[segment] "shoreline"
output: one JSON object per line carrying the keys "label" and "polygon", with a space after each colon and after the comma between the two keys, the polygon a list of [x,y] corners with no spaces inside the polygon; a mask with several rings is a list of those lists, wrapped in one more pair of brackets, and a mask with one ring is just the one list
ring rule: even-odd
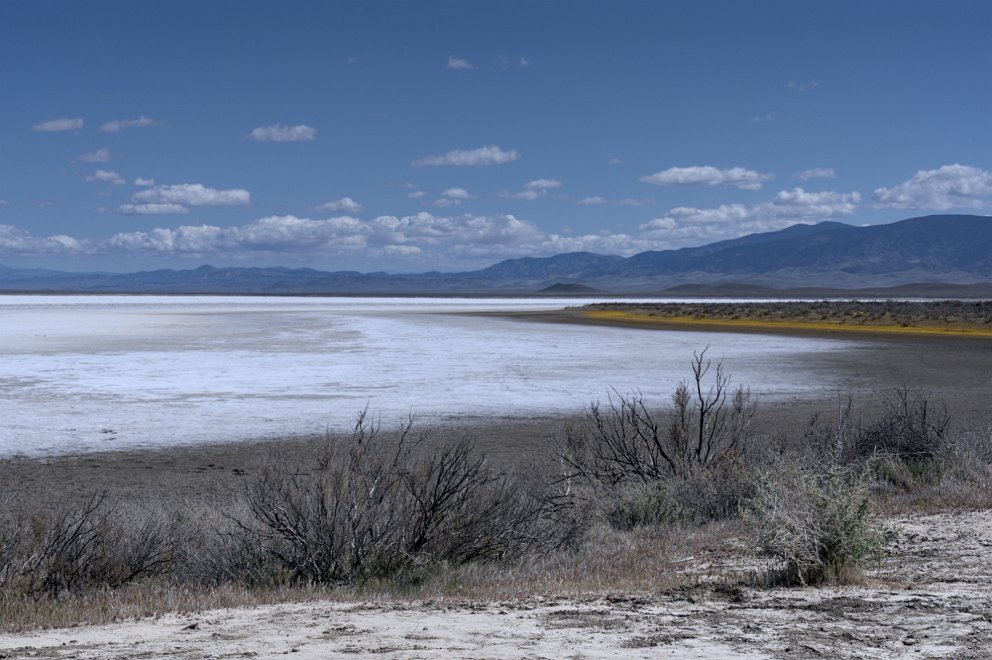
{"label": "shoreline", "polygon": [[607,310],[592,310],[581,307],[549,311],[478,312],[473,314],[502,317],[532,322],[607,326],[646,330],[756,334],[769,334],[810,337],[893,340],[992,340],[992,328],[907,326],[889,325],[844,325],[840,324],[776,320],[762,321],[747,319],[702,318],[683,316],[660,316],[644,313]]}

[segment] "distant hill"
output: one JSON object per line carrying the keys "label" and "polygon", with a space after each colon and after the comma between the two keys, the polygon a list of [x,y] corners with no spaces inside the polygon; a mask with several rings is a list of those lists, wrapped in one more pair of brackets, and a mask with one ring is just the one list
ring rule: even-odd
{"label": "distant hill", "polygon": [[355,271],[328,272],[308,269],[202,266],[192,270],[157,270],[123,274],[101,273],[71,273],[34,269],[18,269],[0,266],[0,291],[294,294],[508,294],[606,292],[613,293],[662,293],[666,295],[707,295],[706,291],[725,291],[724,295],[758,296],[800,290],[811,292],[856,289],[888,290],[891,286],[935,296],[937,291],[960,291],[978,295],[987,285],[964,288],[949,286],[992,282],[992,217],[968,215],[931,215],[883,225],[856,227],[836,222],[792,226],[779,231],[760,233],[697,247],[640,253],[627,258],[583,252],[506,260],[480,270],[457,273],[432,272],[415,274],[363,273]]}
{"label": "distant hill", "polygon": [[580,284],[556,283],[540,290],[536,293],[546,295],[592,295],[606,293],[600,290]]}

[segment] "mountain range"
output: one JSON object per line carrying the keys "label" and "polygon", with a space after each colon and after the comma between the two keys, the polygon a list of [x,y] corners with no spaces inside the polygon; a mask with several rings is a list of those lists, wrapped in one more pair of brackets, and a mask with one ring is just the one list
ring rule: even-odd
{"label": "mountain range", "polygon": [[270,294],[589,294],[598,293],[712,295],[734,291],[762,295],[778,292],[903,288],[954,293],[966,285],[979,296],[988,287],[973,285],[992,281],[992,217],[969,215],[928,215],[888,224],[857,227],[836,222],[792,226],[778,231],[754,234],[697,247],[641,253],[626,257],[577,252],[539,258],[529,257],[502,261],[480,270],[453,273],[435,272],[412,274],[368,273],[275,267],[201,267],[190,270],[166,269],[131,273],[75,272],[0,267],[0,291],[19,292],[219,293]]}

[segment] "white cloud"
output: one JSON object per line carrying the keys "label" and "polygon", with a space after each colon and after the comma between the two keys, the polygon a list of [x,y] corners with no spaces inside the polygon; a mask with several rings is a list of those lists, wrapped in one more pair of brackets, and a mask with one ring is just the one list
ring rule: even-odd
{"label": "white cloud", "polygon": [[441,197],[432,201],[432,206],[439,208],[447,208],[460,205],[462,201],[455,199]]}
{"label": "white cloud", "polygon": [[562,183],[558,180],[546,179],[541,178],[531,181],[525,184],[522,190],[516,193],[504,192],[499,193],[499,196],[505,198],[532,201],[548,194],[548,191],[561,187]]}
{"label": "white cloud", "polygon": [[693,166],[689,167],[673,167],[639,179],[643,182],[663,186],[705,186],[709,187],[724,186],[734,187],[745,190],[757,190],[761,188],[763,181],[773,178],[773,174],[761,173],[738,166],[727,169],[720,169],[710,166]]}
{"label": "white cloud", "polygon": [[458,70],[471,70],[475,68],[472,64],[465,59],[454,57],[456,56],[449,56],[446,66],[447,69]]}
{"label": "white cloud", "polygon": [[180,254],[199,254],[211,252],[238,254],[263,252],[318,253],[338,253],[365,250],[369,253],[417,254],[431,247],[468,255],[515,253],[521,245],[540,245],[544,235],[533,224],[510,215],[485,216],[465,215],[444,217],[423,212],[408,216],[380,216],[368,222],[345,216],[323,220],[316,220],[292,216],[270,216],[242,226],[220,227],[207,225],[164,228],[117,234],[104,242],[103,248],[112,251],[143,251]]}
{"label": "white cloud", "polygon": [[655,200],[651,199],[623,198],[616,203],[626,206],[641,207],[648,206],[654,204]]}
{"label": "white cloud", "polygon": [[794,173],[791,177],[804,181],[821,178],[826,179],[832,179],[836,178],[836,174],[834,170],[830,168],[813,168]]}
{"label": "white cloud", "polygon": [[113,120],[106,122],[100,127],[100,131],[104,132],[117,133],[122,131],[127,128],[138,127],[144,127],[161,126],[162,124],[146,116],[143,115],[136,119]]}
{"label": "white cloud", "polygon": [[111,161],[111,155],[108,148],[102,148],[95,151],[82,154],[76,158],[77,161],[95,163],[105,163]]}
{"label": "white cloud", "polygon": [[60,118],[36,124],[32,127],[34,131],[52,132],[71,131],[77,131],[82,129],[85,121],[81,118]]}
{"label": "white cloud", "polygon": [[675,245],[726,239],[750,233],[778,230],[792,225],[852,215],[856,211],[861,200],[860,193],[816,192],[808,192],[799,187],[786,191],[779,191],[771,201],[753,205],[735,204],[726,204],[713,208],[680,207],[671,209],[664,215],[642,224],[639,228],[649,236],[668,239]]}
{"label": "white cloud", "polygon": [[179,184],[175,185],[160,185],[132,194],[132,202],[140,204],[148,203],[157,204],[180,204],[192,206],[233,206],[246,205],[250,203],[250,194],[247,190],[241,189],[218,190],[198,184]]}
{"label": "white cloud", "polygon": [[123,204],[118,208],[118,212],[124,215],[151,215],[174,214],[184,214],[189,211],[185,206],[175,203],[145,203],[143,204]]}
{"label": "white cloud", "polygon": [[152,178],[143,178],[139,177],[134,179],[133,183],[135,186],[144,187],[152,186],[155,184],[155,180]]}
{"label": "white cloud", "polygon": [[810,80],[806,82],[800,82],[796,80],[790,80],[787,85],[788,88],[801,92],[811,91],[819,86],[820,82],[816,80]]}
{"label": "white cloud", "polygon": [[383,252],[392,255],[416,255],[420,254],[424,251],[417,246],[407,245],[388,245],[383,248]]}
{"label": "white cloud", "polygon": [[338,200],[319,205],[316,210],[330,212],[336,212],[357,213],[362,210],[362,205],[349,197],[345,197]]}
{"label": "white cloud", "polygon": [[987,207],[987,199],[992,193],[992,173],[975,167],[956,164],[942,166],[934,170],[920,170],[910,179],[890,188],[877,188],[872,195],[876,207],[886,207],[890,208],[947,210],[957,208],[981,209]]}
{"label": "white cloud", "polygon": [[592,196],[581,199],[578,202],[579,205],[600,205],[608,203],[605,197],[599,196]]}
{"label": "white cloud", "polygon": [[421,198],[425,196],[427,193],[421,190],[416,190],[407,194],[408,197],[414,199]]}
{"label": "white cloud", "polygon": [[532,189],[525,189],[517,193],[503,192],[497,194],[501,197],[509,199],[517,199],[521,200],[532,201],[537,199],[546,193],[543,191]]}
{"label": "white cloud", "polygon": [[752,117],[752,123],[770,123],[774,122],[777,118],[777,113],[772,112]]}
{"label": "white cloud", "polygon": [[312,127],[302,124],[294,126],[289,126],[277,124],[275,125],[254,128],[248,135],[249,138],[256,141],[287,142],[312,141],[316,139],[316,129]]}
{"label": "white cloud", "polygon": [[622,160],[619,158],[612,158],[607,161],[607,164],[612,165],[618,165],[622,163]]}
{"label": "white cloud", "polygon": [[545,190],[557,188],[562,186],[561,182],[557,180],[545,179],[537,179],[529,182],[523,187],[526,189]]}
{"label": "white cloud", "polygon": [[519,60],[519,66],[524,67],[534,66],[533,65],[533,60],[524,57],[520,57]]}
{"label": "white cloud", "polygon": [[69,254],[86,252],[88,246],[87,242],[64,235],[55,235],[47,237],[36,237],[21,229],[8,225],[0,225],[0,254],[5,255],[60,254]]}
{"label": "white cloud", "polygon": [[108,183],[112,185],[122,185],[126,183],[126,180],[116,172],[99,169],[93,174],[86,177],[86,181]]}
{"label": "white cloud", "polygon": [[[546,232],[532,222],[512,215],[437,214],[426,211],[404,216],[383,215],[367,221],[348,216],[314,219],[289,215],[264,217],[240,226],[193,225],[120,233],[100,241],[81,241],[67,237],[36,238],[12,227],[0,232],[0,252],[51,251],[97,253],[144,253],[197,257],[210,254],[239,259],[260,255],[338,256],[373,263],[376,258],[394,257],[415,268],[431,269],[443,262],[474,266],[500,258],[582,251],[628,255],[651,249],[665,249],[736,237],[751,232],[778,229],[790,224],[852,214],[860,201],[858,193],[810,192],[797,188],[779,192],[769,201],[753,205],[731,204],[709,209],[678,207],[641,225],[639,235],[606,231],[575,236]],[[181,213],[186,206],[177,202],[159,201],[123,205],[119,211],[133,214]],[[459,193],[439,198],[458,201]]]}
{"label": "white cloud", "polygon": [[440,155],[432,155],[414,161],[412,165],[419,166],[485,166],[509,163],[520,158],[520,154],[516,149],[505,150],[495,145],[488,145],[479,148],[468,150],[452,150]]}
{"label": "white cloud", "polygon": [[441,193],[441,196],[431,204],[438,208],[444,208],[461,205],[462,201],[476,199],[468,191],[462,188],[450,188]]}

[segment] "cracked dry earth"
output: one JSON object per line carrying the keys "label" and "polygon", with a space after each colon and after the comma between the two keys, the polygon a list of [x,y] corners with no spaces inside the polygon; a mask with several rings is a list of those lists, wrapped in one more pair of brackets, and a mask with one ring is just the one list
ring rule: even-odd
{"label": "cracked dry earth", "polygon": [[813,589],[756,589],[724,585],[704,578],[738,570],[747,563],[742,556],[705,561],[698,586],[669,594],[639,597],[608,595],[569,600],[535,599],[514,603],[456,604],[374,604],[310,603],[212,611],[190,616],[167,616],[127,623],[0,636],[0,657],[87,658],[221,658],[290,656],[300,658],[364,657],[395,658],[867,658],[911,657],[992,658],[992,511],[905,517],[888,523],[897,532],[886,555],[862,586]]}

